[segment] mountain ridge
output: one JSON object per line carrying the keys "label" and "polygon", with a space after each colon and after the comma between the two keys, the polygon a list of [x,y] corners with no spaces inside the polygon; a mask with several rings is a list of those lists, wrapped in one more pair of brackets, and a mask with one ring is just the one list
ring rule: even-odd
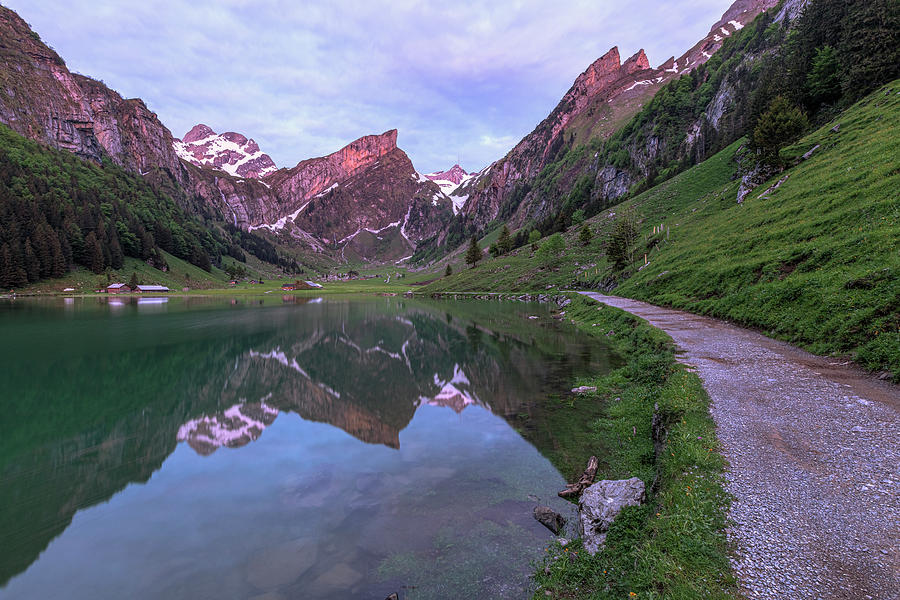
{"label": "mountain ridge", "polygon": [[[480,176],[469,182],[468,189],[461,188],[469,197],[460,212],[477,228],[482,228],[498,217],[515,195],[516,187],[530,184],[541,170],[566,146],[592,138],[608,136],[638,111],[649,98],[667,82],[691,71],[711,58],[727,37],[738,31],[760,13],[777,5],[779,0],[737,0],[727,10],[706,36],[676,60],[673,56],[655,69],[651,68],[649,60],[642,49],[622,62],[615,46],[589,66],[576,80],[551,113],[526,136],[503,158],[495,162]],[[513,218],[513,225],[520,227],[528,216],[518,211]],[[514,212],[520,207],[515,206],[508,209]],[[614,192],[623,192],[620,185]],[[531,198],[526,204],[540,199]]]}

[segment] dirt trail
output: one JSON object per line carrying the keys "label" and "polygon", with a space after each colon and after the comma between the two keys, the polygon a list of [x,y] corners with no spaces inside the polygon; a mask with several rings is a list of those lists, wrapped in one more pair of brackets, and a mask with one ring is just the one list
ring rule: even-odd
{"label": "dirt trail", "polygon": [[695,368],[711,398],[711,411],[729,468],[726,476],[728,490],[734,497],[728,536],[734,546],[733,563],[747,599],[895,600],[900,598],[900,387],[875,380],[857,368],[835,359],[815,356],[787,344],[717,320],[621,298],[585,292],[590,297],[642,317],[671,336],[680,348],[679,360]]}

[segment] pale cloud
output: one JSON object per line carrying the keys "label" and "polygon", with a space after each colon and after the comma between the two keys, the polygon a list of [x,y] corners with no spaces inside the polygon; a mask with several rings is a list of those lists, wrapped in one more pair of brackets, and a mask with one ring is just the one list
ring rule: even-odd
{"label": "pale cloud", "polygon": [[493,150],[498,150],[509,149],[516,144],[519,138],[512,135],[500,136],[482,135],[480,138],[480,145]]}
{"label": "pale cloud", "polygon": [[551,111],[581,71],[615,44],[624,58],[644,47],[654,65],[679,54],[699,40],[728,7],[728,0],[634,0],[628,3],[597,0],[550,3],[543,0],[438,2],[434,0],[295,2],[287,0],[219,0],[168,0],[149,4],[109,0],[5,0],[5,4],[20,13],[63,57],[71,69],[101,79],[127,97],[142,97],[177,137],[200,121],[219,131],[234,130],[255,138],[280,166],[290,166],[305,158],[326,154],[363,135],[399,128],[399,142],[422,172],[448,167],[459,155],[464,167],[477,170],[503,155]]}

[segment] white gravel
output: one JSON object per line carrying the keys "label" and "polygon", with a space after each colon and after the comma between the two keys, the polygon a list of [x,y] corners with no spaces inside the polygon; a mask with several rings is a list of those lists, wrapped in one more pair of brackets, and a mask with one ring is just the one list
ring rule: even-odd
{"label": "white gravel", "polygon": [[733,547],[732,563],[747,599],[900,600],[900,404],[900,387],[873,379],[845,361],[815,356],[782,342],[716,320],[621,298],[585,293],[592,298],[640,316],[670,335],[680,347],[679,360],[695,368],[712,400],[711,411],[729,468],[726,474],[728,490],[733,496],[728,535]]}

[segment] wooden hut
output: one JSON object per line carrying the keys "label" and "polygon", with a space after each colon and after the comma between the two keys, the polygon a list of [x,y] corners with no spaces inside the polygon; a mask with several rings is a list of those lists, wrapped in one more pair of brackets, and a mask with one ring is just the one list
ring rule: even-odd
{"label": "wooden hut", "polygon": [[113,294],[128,293],[132,291],[128,285],[124,283],[117,283],[109,285],[106,289],[106,293]]}

